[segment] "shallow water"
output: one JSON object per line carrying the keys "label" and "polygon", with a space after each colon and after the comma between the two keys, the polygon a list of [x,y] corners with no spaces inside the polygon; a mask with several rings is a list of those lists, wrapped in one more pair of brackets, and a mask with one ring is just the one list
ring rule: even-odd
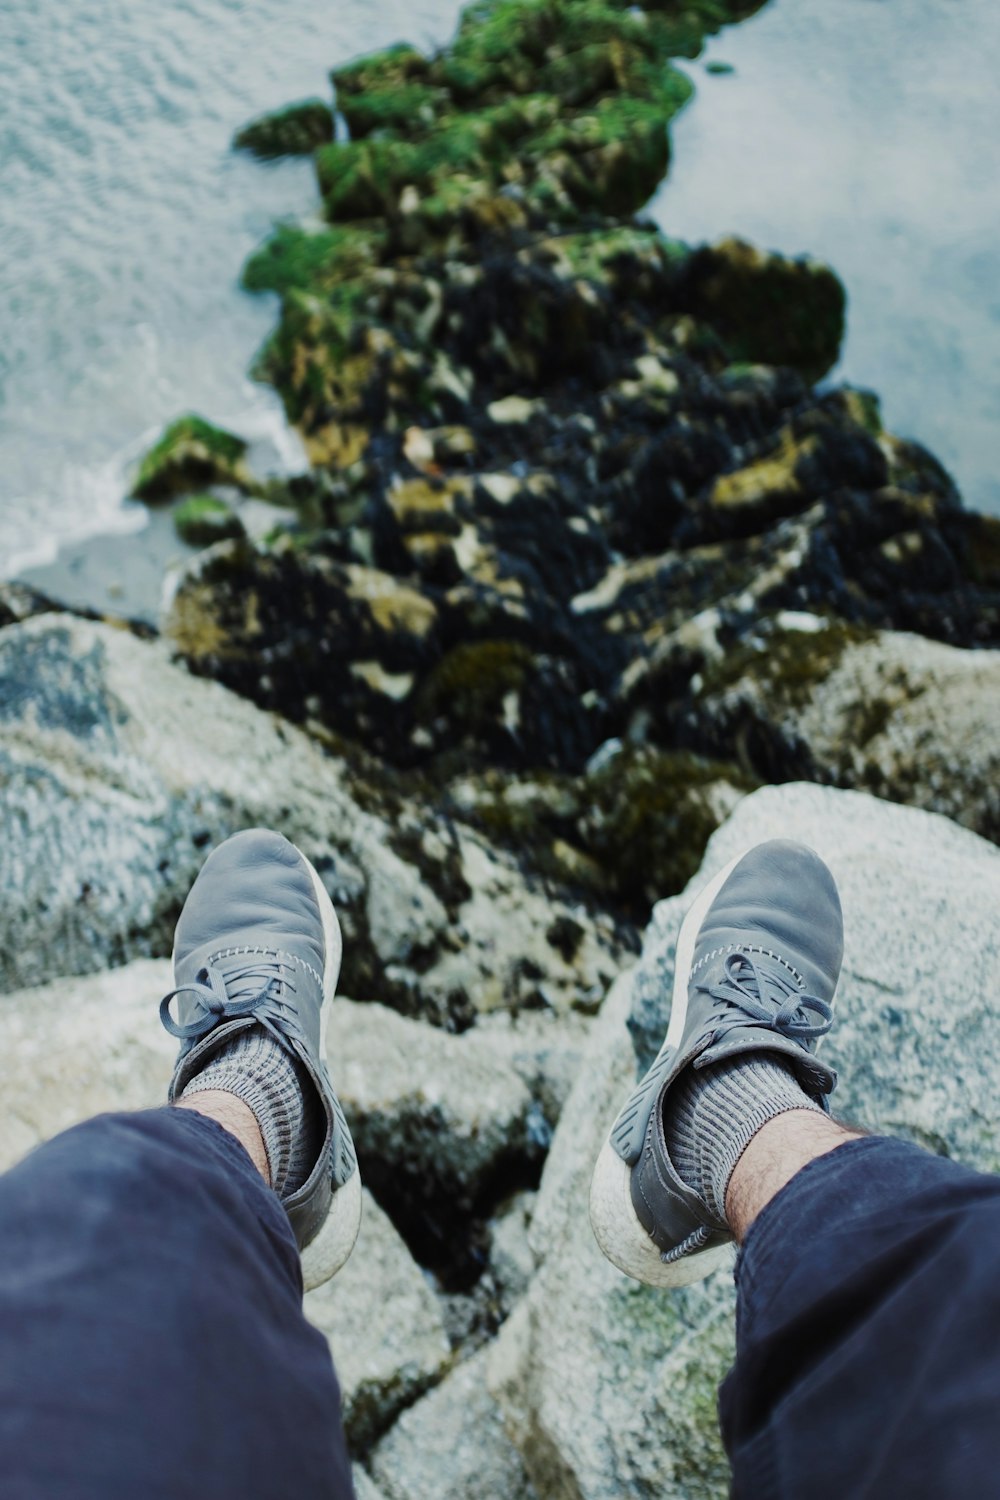
{"label": "shallow water", "polygon": [[314,0],[174,0],[168,5],[135,4],[135,0],[5,0],[0,10],[0,50],[5,76],[0,114],[0,577],[51,554],[55,542],[101,529],[139,527],[146,517],[143,507],[121,507],[127,466],[167,419],[192,408],[263,442],[272,467],[293,465],[299,453],[272,392],[249,381],[247,367],[275,318],[270,299],[248,297],[236,288],[240,265],[276,217],[315,210],[316,188],[308,161],[265,166],[228,149],[234,131],[253,115],[311,94],[329,95],[328,69],[348,57],[409,35],[416,43],[441,44],[455,27],[459,0],[379,0],[317,5]]}
{"label": "shallow water", "polygon": [[[849,325],[843,360],[835,375],[879,391],[887,426],[927,444],[952,470],[970,506],[1000,514],[1000,93],[1000,7],[995,0],[775,0],[757,16],[716,38],[692,71],[699,93],[674,128],[674,169],[652,205],[658,223],[681,238],[714,238],[735,230],[763,245],[793,253],[811,252],[836,267],[849,292]],[[732,76],[709,76],[703,65],[715,60],[734,65]]]}
{"label": "shallow water", "polygon": [[[315,5],[312,0],[176,0],[169,6],[137,5],[131,0],[7,0],[0,11],[0,54],[5,64],[0,136],[0,575],[12,573],[82,533],[142,526],[145,510],[121,505],[128,465],[166,420],[191,407],[260,441],[264,464],[294,466],[299,453],[272,393],[246,378],[251,358],[274,320],[271,304],[239,293],[236,280],[244,258],[277,216],[313,211],[317,198],[308,162],[263,166],[228,150],[233,131],[254,114],[327,89],[327,69],[347,57],[403,37],[429,45],[446,40],[458,15],[458,0]],[[1000,512],[1000,488],[991,471],[992,425],[1000,394],[1000,285],[995,251],[1000,103],[991,59],[1000,56],[1000,9],[989,0],[775,0],[759,17],[722,35],[707,55],[735,63],[736,75],[715,78],[693,64],[701,94],[675,127],[676,166],[654,209],[668,231],[697,239],[736,230],[778,248],[823,254],[843,273],[852,298],[844,376],[881,390],[889,423],[926,441],[954,468],[970,501]]]}

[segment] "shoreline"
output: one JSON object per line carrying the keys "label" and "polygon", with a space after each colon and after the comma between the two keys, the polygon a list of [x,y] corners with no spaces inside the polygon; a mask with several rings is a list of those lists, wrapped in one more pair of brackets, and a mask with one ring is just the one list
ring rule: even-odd
{"label": "shoreline", "polygon": [[100,533],[61,548],[51,562],[18,572],[9,581],[35,590],[72,611],[91,611],[99,615],[135,620],[158,629],[168,569],[193,556],[197,549],[188,546],[176,535],[170,511],[148,508],[148,520],[140,531]]}

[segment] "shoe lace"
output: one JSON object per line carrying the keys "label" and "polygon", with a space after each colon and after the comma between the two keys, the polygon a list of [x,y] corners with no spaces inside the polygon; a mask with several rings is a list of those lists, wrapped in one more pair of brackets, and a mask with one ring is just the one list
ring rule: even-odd
{"label": "shoe lace", "polygon": [[[201,969],[193,982],[179,986],[162,998],[159,1011],[161,1023],[170,1035],[183,1041],[204,1036],[222,1021],[249,1017],[262,1026],[280,1043],[302,1039],[295,1003],[286,997],[295,994],[295,987],[286,976],[287,965],[276,954],[256,953],[250,961],[220,969],[213,961]],[[175,1022],[170,1010],[172,999],[183,994],[193,996],[197,1007],[194,1017],[187,1023]]]}
{"label": "shoe lace", "polygon": [[792,976],[775,963],[769,963],[762,957],[744,950],[731,953],[726,957],[724,978],[716,984],[698,984],[695,989],[726,1007],[718,1018],[712,1039],[714,1044],[729,1031],[745,1025],[748,1017],[756,1023],[800,1043],[818,1040],[832,1028],[833,1009],[827,1001],[798,989]]}

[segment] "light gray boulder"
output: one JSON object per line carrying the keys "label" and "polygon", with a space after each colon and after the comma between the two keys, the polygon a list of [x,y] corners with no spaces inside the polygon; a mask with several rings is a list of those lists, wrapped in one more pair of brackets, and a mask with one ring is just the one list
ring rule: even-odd
{"label": "light gray boulder", "polygon": [[533,1192],[523,1191],[515,1194],[502,1205],[490,1224],[490,1271],[502,1313],[507,1316],[527,1289],[536,1268],[535,1256],[531,1246],[530,1229],[537,1195]]}
{"label": "light gray boulder", "polygon": [[366,1470],[362,1469],[360,1464],[355,1464],[351,1478],[354,1479],[354,1500],[387,1500]]}
{"label": "light gray boulder", "polygon": [[[0,996],[0,1171],[10,1166],[34,1146],[86,1118],[105,1111],[156,1107],[164,1102],[177,1045],[158,1023],[159,998],[173,985],[167,961],[139,961],[112,972],[54,981],[49,985]],[[443,1375],[451,1360],[442,1305],[386,1215],[366,1192],[361,1233],[352,1258],[334,1280],[306,1295],[306,1315],[329,1338],[343,1394],[345,1428],[353,1450],[361,1452],[390,1425],[398,1412]]]}
{"label": "light gray boulder", "polygon": [[345,1431],[352,1453],[362,1454],[390,1427],[398,1413],[444,1375],[451,1353],[439,1301],[387,1216],[365,1191],[361,1231],[352,1256],[335,1278],[305,1296],[305,1314],[328,1338],[342,1392]]}
{"label": "light gray boulder", "polygon": [[359,1464],[354,1464],[352,1476],[355,1490],[355,1500],[387,1500],[383,1493],[379,1490],[365,1469]]}
{"label": "light gray boulder", "polygon": [[836,1027],[824,1055],[843,1075],[834,1108],[876,1130],[902,1135],[986,1170],[1000,1169],[1000,1102],[995,1085],[1000,1063],[999,998],[995,978],[1000,956],[1000,851],[945,819],[856,794],[794,783],[753,793],[711,840],[701,873],[686,892],[657,906],[639,966],[614,985],[590,1039],[578,1079],[563,1112],[542,1179],[530,1233],[540,1268],[490,1353],[489,1382],[534,1485],[549,1500],[699,1500],[728,1493],[728,1472],[715,1424],[715,1389],[732,1358],[734,1289],[726,1271],[680,1293],[659,1293],[630,1282],[601,1258],[589,1228],[587,1204],[591,1168],[625,1092],[660,1043],[666,1025],[676,940],[684,912],[701,884],[738,853],[769,836],[792,836],[813,845],[830,864],[842,893],[847,937]]}
{"label": "light gray boulder", "polygon": [[702,660],[686,702],[676,713],[684,734],[709,752],[743,755],[747,768],[773,781],[796,777],[857,789],[946,815],[996,842],[1000,842],[1000,650],[963,650],[911,633],[865,630],[796,611],[759,620],[737,649],[724,649],[710,631],[693,643],[690,628],[684,646]]}
{"label": "light gray boulder", "polygon": [[421,1194],[443,1193],[460,1208],[471,1208],[487,1184],[511,1164],[540,1162],[582,1053],[586,1022],[534,1015],[488,1017],[470,1031],[454,1036],[376,1004],[337,999],[333,1005],[328,1034],[328,1051],[337,1086],[362,1157],[373,1156],[421,1183]]}
{"label": "light gray boulder", "polygon": [[160,1026],[156,1009],[162,996],[172,987],[170,964],[165,961],[140,961],[108,973],[56,980],[48,985],[0,996],[0,1170],[5,1170],[34,1146],[84,1119],[104,1111],[149,1108],[164,1103],[178,1044]]}
{"label": "light gray boulder", "polygon": [[536,1493],[528,1478],[519,1453],[506,1434],[501,1413],[486,1384],[487,1349],[459,1365],[441,1384],[406,1411],[370,1457],[371,1470],[386,1500],[536,1500]]}
{"label": "light gray boulder", "polygon": [[[154,1107],[163,1104],[178,1044],[160,1027],[157,1011],[160,998],[173,985],[167,961],[139,961],[115,971],[55,981],[48,985],[0,996],[0,1171],[8,1167],[36,1145],[84,1119],[105,1111]],[[362,1452],[393,1423],[394,1417],[444,1374],[452,1359],[442,1304],[385,1213],[365,1192],[361,1234],[351,1259],[335,1279],[305,1296],[306,1315],[329,1339],[342,1390],[345,1428],[353,1452]]]}
{"label": "light gray boulder", "polygon": [[[610,921],[591,917],[523,877],[514,861],[459,824],[448,825],[322,751],[307,736],[213,682],[197,679],[170,662],[163,647],[107,626],[60,615],[43,615],[0,632],[0,993],[61,974],[90,972],[169,950],[175,916],[207,851],[215,842],[242,827],[263,823],[287,834],[314,860],[340,911],[345,933],[344,989],[446,1022],[470,1022],[487,1011],[538,1005],[560,1013],[595,1008],[622,955]],[[583,933],[570,958],[549,940],[556,917],[572,915]]]}

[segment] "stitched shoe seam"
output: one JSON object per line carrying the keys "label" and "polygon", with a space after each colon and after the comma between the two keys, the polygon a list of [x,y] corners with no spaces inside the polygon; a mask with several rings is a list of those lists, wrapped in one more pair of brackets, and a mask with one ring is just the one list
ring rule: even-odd
{"label": "stitched shoe seam", "polygon": [[224,958],[255,954],[277,957],[305,969],[323,989],[323,978],[308,961],[290,951],[260,946],[238,946],[215,952],[208,957],[206,963],[215,963]]}
{"label": "stitched shoe seam", "polygon": [[738,951],[759,954],[770,958],[784,967],[793,977],[800,990],[805,988],[806,980],[793,965],[781,955],[761,945],[743,942],[736,942],[714,949],[693,964],[689,972],[689,980],[701,969],[713,959]]}

